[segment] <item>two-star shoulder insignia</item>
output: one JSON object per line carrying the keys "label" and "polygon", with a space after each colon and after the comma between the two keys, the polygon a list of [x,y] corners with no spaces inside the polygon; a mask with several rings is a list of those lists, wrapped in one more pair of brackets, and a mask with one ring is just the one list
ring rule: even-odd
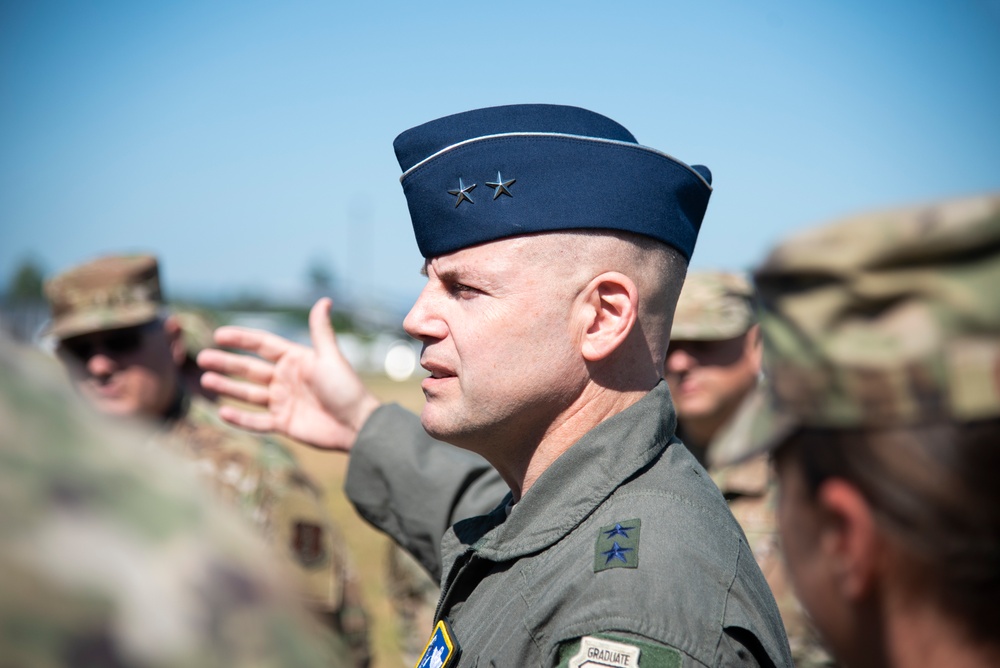
{"label": "two-star shoulder insignia", "polygon": [[594,572],[598,572],[612,568],[638,568],[639,556],[639,539],[641,523],[639,519],[631,519],[603,527],[599,530],[595,548]]}

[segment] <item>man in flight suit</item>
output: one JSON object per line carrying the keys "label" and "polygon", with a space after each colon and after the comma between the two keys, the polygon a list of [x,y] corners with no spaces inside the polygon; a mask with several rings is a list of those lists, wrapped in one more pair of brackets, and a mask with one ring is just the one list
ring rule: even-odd
{"label": "man in flight suit", "polygon": [[[703,469],[675,437],[676,419],[662,375],[671,317],[711,190],[709,172],[643,146],[615,121],[582,109],[543,104],[482,109],[439,119],[400,134],[394,145],[428,283],[403,324],[423,345],[425,407],[417,429],[416,418],[393,406],[379,406],[338,352],[328,317],[329,300],[318,301],[310,319],[314,349],[259,331],[223,327],[216,342],[257,353],[261,359],[214,351],[201,352],[199,363],[213,371],[202,378],[209,388],[268,408],[263,413],[222,408],[225,419],[251,429],[278,430],[321,447],[352,451],[346,490],[361,513],[408,548],[443,583],[437,623],[419,666],[573,666],[790,665],[787,643],[772,595],[725,501]],[[454,453],[428,444],[431,436],[485,457],[511,489],[505,500],[490,513],[463,520],[440,533],[475,500],[487,469],[474,458],[458,476]]]}

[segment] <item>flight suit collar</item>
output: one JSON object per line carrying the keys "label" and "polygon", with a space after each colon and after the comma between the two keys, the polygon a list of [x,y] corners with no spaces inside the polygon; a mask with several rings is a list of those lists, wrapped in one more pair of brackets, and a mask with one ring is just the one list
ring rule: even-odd
{"label": "flight suit collar", "polygon": [[676,418],[666,383],[662,380],[652,391],[631,407],[597,425],[559,457],[538,479],[507,516],[504,508],[510,501],[510,494],[491,514],[459,522],[446,534],[443,546],[445,556],[453,559],[470,547],[481,557],[496,562],[513,559],[545,549],[569,534],[624,482],[659,457],[674,437]]}

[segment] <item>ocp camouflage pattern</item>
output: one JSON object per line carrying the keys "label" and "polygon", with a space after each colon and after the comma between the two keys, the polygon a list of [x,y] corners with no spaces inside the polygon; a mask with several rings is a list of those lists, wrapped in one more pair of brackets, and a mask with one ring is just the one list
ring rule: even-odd
{"label": "ocp camouflage pattern", "polygon": [[64,381],[51,360],[0,341],[0,548],[0,665],[26,667],[73,666],[350,666],[345,656],[333,651],[329,633],[290,596],[287,574],[238,516],[203,495],[200,486],[169,453],[142,447],[145,436],[101,420],[65,391]]}
{"label": "ocp camouflage pattern", "polygon": [[747,331],[756,321],[753,287],[745,275],[715,271],[694,271],[687,274],[676,306],[671,331],[671,340],[723,340],[736,337]]}
{"label": "ocp camouflage pattern", "polygon": [[832,428],[908,425],[947,420],[969,421],[1000,416],[1000,194],[996,193],[870,214],[805,232],[778,246],[755,274],[761,302],[761,321],[764,332],[766,367],[780,413],[803,425]]}
{"label": "ocp camouflage pattern", "polygon": [[180,454],[221,499],[239,509],[256,527],[296,576],[298,587],[308,607],[327,619],[359,667],[367,665],[370,659],[367,618],[363,604],[360,585],[350,564],[344,540],[324,509],[320,492],[300,469],[291,452],[274,438],[249,434],[229,426],[217,416],[217,407],[201,397],[185,397],[181,416],[170,423],[164,444]]}

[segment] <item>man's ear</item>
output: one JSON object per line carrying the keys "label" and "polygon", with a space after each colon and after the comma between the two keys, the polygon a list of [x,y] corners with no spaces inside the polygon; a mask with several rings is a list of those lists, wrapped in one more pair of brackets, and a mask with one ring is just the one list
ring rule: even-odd
{"label": "man's ear", "polygon": [[581,341],[581,353],[586,361],[593,362],[605,359],[621,346],[630,334],[637,321],[638,313],[638,291],[633,281],[628,277],[618,272],[606,272],[592,279],[581,293],[580,323]]}
{"label": "man's ear", "polygon": [[840,592],[847,600],[858,601],[869,593],[874,583],[882,556],[883,544],[871,506],[856,487],[842,479],[832,478],[823,482],[817,491],[816,500],[823,525],[820,531],[820,549],[832,570],[831,575]]}
{"label": "man's ear", "polygon": [[177,367],[182,366],[186,356],[186,352],[183,339],[183,332],[180,323],[176,317],[171,315],[165,318],[163,322],[164,333],[169,347],[171,358]]}

